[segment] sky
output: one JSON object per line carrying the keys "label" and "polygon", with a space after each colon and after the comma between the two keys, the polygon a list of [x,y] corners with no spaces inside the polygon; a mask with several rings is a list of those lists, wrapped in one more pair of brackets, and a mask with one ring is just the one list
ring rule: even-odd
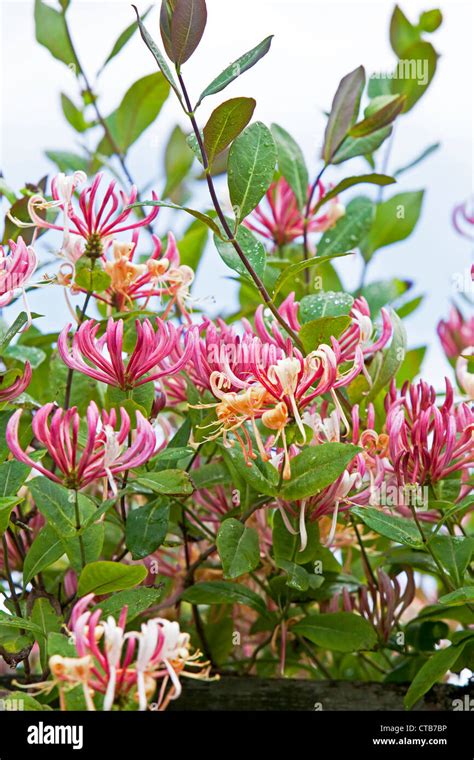
{"label": "sky", "polygon": [[[202,45],[185,68],[188,89],[196,96],[225,66],[269,34],[275,35],[270,54],[222,93],[222,99],[244,95],[258,99],[254,119],[282,124],[301,144],[313,176],[317,172],[325,117],[340,78],[362,63],[369,74],[393,69],[394,59],[388,40],[388,27],[393,5],[389,0],[356,1],[208,0],[208,23]],[[423,99],[396,127],[387,173],[414,160],[427,146],[440,141],[440,149],[417,167],[400,178],[392,193],[426,188],[423,213],[415,232],[408,240],[380,250],[369,270],[369,282],[393,277],[414,280],[413,294],[426,294],[422,306],[407,322],[410,347],[429,345],[422,373],[440,388],[444,374],[451,372],[437,341],[435,329],[439,318],[446,315],[459,283],[470,266],[473,246],[454,232],[450,219],[453,207],[471,195],[473,174],[473,88],[472,3],[451,0],[440,3],[445,23],[430,39],[441,55],[435,80]],[[77,150],[77,136],[63,118],[60,103],[61,91],[77,101],[77,81],[71,72],[34,41],[33,3],[25,0],[0,0],[0,165],[7,181],[14,189],[55,170],[44,154],[45,149]],[[130,2],[73,0],[69,13],[74,40],[83,63],[92,79],[121,31],[134,19]],[[105,113],[112,111],[131,82],[155,70],[152,57],[137,35],[95,83]],[[131,150],[128,165],[139,186],[162,171],[163,151],[173,126],[184,121],[175,102],[170,98],[157,121]],[[235,288],[226,268],[210,244],[193,294],[214,314],[235,304]],[[52,290],[34,292],[31,308],[48,316],[41,321],[42,329],[56,329],[68,316],[60,289],[55,289],[57,301],[51,304]],[[359,280],[359,264],[346,259],[338,269],[348,290],[355,288]],[[367,164],[358,159],[326,174],[333,183],[348,173],[366,172]],[[409,18],[415,22],[419,13],[434,6],[430,3],[413,0],[401,4]],[[158,8],[146,19],[150,32],[158,38]],[[209,98],[202,108],[202,123],[220,99]],[[161,212],[158,233],[165,234],[171,217]],[[142,12],[149,4],[137,2]],[[351,197],[351,190],[343,196],[346,203]],[[362,189],[370,195],[369,185]]]}

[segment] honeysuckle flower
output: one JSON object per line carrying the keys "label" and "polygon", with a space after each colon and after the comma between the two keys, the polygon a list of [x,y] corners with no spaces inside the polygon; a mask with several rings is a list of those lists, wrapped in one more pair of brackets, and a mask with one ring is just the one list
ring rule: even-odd
{"label": "honeysuckle flower", "polygon": [[[176,304],[186,321],[190,321],[186,306],[189,296],[189,290],[194,278],[194,271],[186,265],[181,265],[179,252],[174,235],[168,232],[167,250],[163,251],[162,241],[156,236],[152,235],[154,246],[152,255],[136,264],[133,260],[138,247],[138,231],[134,231],[131,244],[114,240],[102,257],[104,269],[111,278],[111,283],[106,292],[108,300],[119,311],[137,307],[146,308],[150,300],[157,296],[160,300],[165,296],[170,298],[162,315],[163,319]],[[112,249],[112,256],[107,252]]]}
{"label": "honeysuckle flower", "polygon": [[454,360],[468,347],[474,345],[474,316],[466,319],[458,307],[452,306],[447,320],[440,320],[437,327],[437,332],[444,351],[448,359]]}
{"label": "honeysuckle flower", "polygon": [[[275,246],[283,246],[302,236],[304,231],[304,214],[299,210],[294,192],[282,176],[277,182],[272,183],[266,194],[267,210],[263,204],[259,204],[250,217],[245,222],[246,226],[264,237],[274,242]],[[345,212],[344,206],[335,198],[328,202],[328,211],[315,218],[316,206],[325,194],[325,187],[320,181],[318,185],[319,197],[315,199],[309,215],[308,232],[322,232],[332,227]]]}
{"label": "honeysuckle flower", "polygon": [[[376,585],[371,575],[367,571],[367,586],[363,585],[356,592],[351,594],[345,586],[342,592],[342,609],[346,612],[356,611],[372,624],[382,641],[387,642],[392,632],[399,622],[403,614],[415,599],[415,588],[414,575],[411,569],[404,569],[406,577],[403,591],[401,584],[396,576],[389,576],[382,568],[376,568]],[[341,595],[337,593],[327,604],[323,604],[323,611],[328,612],[335,612],[339,611]]]}
{"label": "honeysuckle flower", "polygon": [[[94,481],[107,478],[114,492],[114,476],[144,464],[154,453],[156,446],[156,438],[153,428],[140,412],[136,411],[136,430],[132,431],[129,414],[120,408],[120,423],[115,410],[99,412],[97,405],[91,400],[87,410],[87,431],[85,444],[81,447],[79,440],[80,415],[75,407],[64,410],[51,403],[45,405],[35,413],[32,425],[34,436],[47,450],[58,472],[49,470],[38,461],[33,460],[22,448],[19,439],[19,426],[22,410],[17,410],[10,419],[7,426],[6,437],[10,449],[16,459],[27,464],[51,480],[77,490]],[[129,433],[133,436],[132,444],[128,444]]]}
{"label": "honeysuckle flower", "polygon": [[22,394],[27,389],[32,377],[32,371],[30,363],[26,360],[24,367],[23,374],[14,379],[8,386],[3,384],[6,378],[6,374],[0,376],[0,403],[12,401]]}
{"label": "honeysuckle flower", "polygon": [[389,439],[389,457],[399,484],[433,484],[455,472],[461,472],[470,468],[474,463],[474,413],[467,404],[462,403],[455,406],[453,400],[453,388],[446,378],[446,399],[440,407],[436,404],[436,393],[434,388],[422,380],[416,385],[406,383],[399,393],[393,384],[385,399],[386,419],[386,428]]}
{"label": "honeysuckle flower", "polygon": [[471,240],[474,240],[474,197],[469,200],[469,201],[459,204],[454,208],[452,216],[453,226],[459,234]]}
{"label": "honeysuckle flower", "polygon": [[[103,173],[98,173],[91,184],[80,192],[77,211],[73,202],[73,195],[77,185],[86,181],[86,175],[82,172],[76,172],[70,177],[60,174],[53,178],[51,185],[52,200],[48,201],[42,195],[34,195],[29,199],[28,210],[33,224],[37,227],[62,231],[64,236],[62,248],[67,251],[75,235],[84,240],[84,255],[96,258],[102,256],[105,243],[123,232],[136,229],[150,224],[157,216],[159,208],[155,207],[142,219],[132,218],[133,209],[127,208],[137,200],[137,188],[132,186],[129,196],[121,190],[116,190],[116,181],[111,181],[99,197],[100,186],[103,178]],[[56,207],[63,211],[63,221],[52,223],[41,217],[37,211]],[[156,193],[152,193],[153,200],[157,199]]]}
{"label": "honeysuckle flower", "polygon": [[[104,621],[100,607],[91,611],[90,607],[94,599],[94,594],[87,594],[73,608],[69,625],[71,639],[79,658],[70,658],[72,663],[84,663],[86,675],[83,679],[91,693],[99,692],[104,695],[103,711],[111,710],[116,700],[135,695],[139,710],[146,710],[155,692],[158,680],[163,680],[157,701],[159,709],[165,709],[169,700],[178,698],[181,692],[180,676],[208,678],[208,663],[199,662],[200,652],[191,655],[189,635],[180,631],[179,624],[162,618],[153,618],[142,624],[140,631],[126,631],[128,607],[123,606],[117,621],[111,615]],[[170,679],[171,688],[165,697],[166,687]],[[194,667],[198,673],[190,672]]]}
{"label": "honeysuckle flower", "polygon": [[[364,359],[369,357],[386,346],[392,335],[393,331],[390,316],[386,309],[381,309],[382,324],[378,336],[374,326],[370,309],[365,297],[357,297],[354,302],[350,311],[351,323],[347,329],[340,335],[337,341],[340,351],[341,361],[354,361],[357,348],[361,351]],[[255,330],[260,340],[277,346],[283,350],[287,350],[288,344],[288,338],[284,336],[279,325],[276,321],[272,321],[268,328],[264,316],[264,306],[259,306],[256,311],[255,320]],[[297,334],[301,328],[298,318],[299,303],[295,300],[294,293],[291,293],[279,307],[279,313]],[[244,321],[246,333],[254,334],[249,322]],[[361,369],[368,376],[364,364]]]}
{"label": "honeysuckle flower", "polygon": [[62,359],[67,366],[99,381],[128,391],[141,385],[178,372],[183,368],[191,355],[193,347],[193,331],[188,332],[185,338],[184,348],[178,360],[170,362],[168,358],[173,352],[179,339],[179,333],[172,324],[156,317],[156,330],[148,319],[135,321],[137,337],[135,346],[127,362],[123,358],[123,338],[124,324],[122,319],[115,321],[110,317],[104,335],[96,338],[101,325],[93,320],[84,321],[73,336],[71,350],[68,346],[68,334],[72,325],[65,326],[58,339],[58,351]]}
{"label": "honeysuckle flower", "polygon": [[456,376],[460,386],[464,391],[470,400],[474,400],[474,373],[469,371],[469,357],[474,356],[474,346],[468,346],[458,358],[456,364]]}
{"label": "honeysuckle flower", "polygon": [[37,266],[37,256],[32,246],[27,246],[21,235],[16,242],[9,240],[10,253],[6,252],[4,247],[0,245],[0,308],[2,308],[10,303],[18,291],[22,293],[28,318],[28,327],[31,322],[30,312],[26,298],[25,288],[34,272]]}

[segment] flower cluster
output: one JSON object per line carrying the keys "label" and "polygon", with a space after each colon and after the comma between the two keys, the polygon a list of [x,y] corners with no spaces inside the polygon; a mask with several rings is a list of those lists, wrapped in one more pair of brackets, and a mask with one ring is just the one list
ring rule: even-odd
{"label": "flower cluster", "polygon": [[148,708],[157,688],[157,682],[162,682],[153,709],[164,710],[171,699],[177,699],[181,693],[180,675],[202,679],[208,677],[208,663],[201,661],[199,652],[191,654],[188,634],[182,633],[178,623],[161,618],[153,618],[142,624],[140,630],[126,630],[128,606],[123,607],[116,621],[112,615],[103,620],[100,606],[91,607],[95,594],[87,594],[74,606],[69,624],[70,640],[76,652],[75,656],[52,655],[48,661],[54,681],[31,686],[38,694],[57,684],[60,696],[62,709],[66,709],[66,691],[81,685],[87,711],[96,711],[95,694],[103,695],[99,703],[106,712],[128,701],[135,703],[141,712]]}

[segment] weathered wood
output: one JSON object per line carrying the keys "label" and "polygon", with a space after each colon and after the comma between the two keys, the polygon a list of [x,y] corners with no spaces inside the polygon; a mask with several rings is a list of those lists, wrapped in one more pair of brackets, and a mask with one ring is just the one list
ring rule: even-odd
{"label": "weathered wood", "polygon": [[[403,698],[406,693],[408,685],[339,681],[316,681],[289,679],[265,679],[254,677],[240,677],[224,676],[218,681],[208,683],[183,678],[183,692],[179,700],[170,703],[169,709],[181,711],[250,711],[312,711],[316,710],[337,711],[404,711]],[[474,685],[462,687],[441,684],[435,685],[415,709],[426,711],[452,711],[454,699],[462,699],[466,693],[474,697]]]}

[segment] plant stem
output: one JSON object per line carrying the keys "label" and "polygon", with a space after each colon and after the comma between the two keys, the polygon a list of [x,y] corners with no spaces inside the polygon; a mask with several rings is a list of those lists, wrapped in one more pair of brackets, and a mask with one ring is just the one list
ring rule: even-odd
{"label": "plant stem", "polygon": [[[196,604],[192,604],[192,611],[195,627],[202,645],[203,652],[213,668],[217,667],[213,659],[204,629],[204,625],[200,615],[198,607]],[[182,511],[182,521],[180,525],[184,540],[185,558],[187,573],[189,575],[191,565],[190,561],[187,529],[186,524],[186,517],[184,509]],[[191,586],[194,582],[194,574],[192,571],[191,576]]]}
{"label": "plant stem", "polygon": [[[303,257],[305,261],[308,260],[309,256],[308,229],[311,211],[311,206],[316,189],[323,174],[326,168],[326,163],[321,169],[311,187],[306,204],[303,226]],[[305,271],[305,282],[309,287],[310,275],[308,268]]]}
{"label": "plant stem", "polygon": [[410,504],[410,508],[424,546],[431,556],[438,569],[442,583],[448,591],[454,591],[455,587],[450,580],[432,549],[429,542],[426,537],[420,523],[414,506]]}
{"label": "plant stem", "polygon": [[[79,491],[75,490],[75,499],[74,506],[75,510],[76,530],[79,532],[81,529],[81,522],[79,506],[78,499],[78,492]],[[78,538],[79,542],[81,562],[82,569],[86,566],[85,550],[83,540],[83,535],[79,534]]]}
{"label": "plant stem", "polygon": [[17,616],[22,617],[21,607],[17,596],[9,562],[8,549],[8,545],[4,533],[2,536],[3,558],[6,577],[15,611]]}
{"label": "plant stem", "polygon": [[351,515],[351,522],[354,529],[361,552],[365,566],[376,588],[378,587],[378,582],[372,569],[366,550],[364,545],[357,525],[353,517]]}
{"label": "plant stem", "polygon": [[300,350],[304,350],[301,342],[298,336],[281,316],[273,302],[263,282],[252,266],[237,240],[229,225],[218,200],[213,180],[210,172],[210,168],[206,150],[203,143],[200,131],[195,118],[190,99],[181,74],[177,72],[178,78],[189,116],[202,158],[203,166],[210,195],[214,208],[227,238],[227,242],[231,243],[243,264],[249,273],[263,301],[272,313],[275,318],[291,338]]}

